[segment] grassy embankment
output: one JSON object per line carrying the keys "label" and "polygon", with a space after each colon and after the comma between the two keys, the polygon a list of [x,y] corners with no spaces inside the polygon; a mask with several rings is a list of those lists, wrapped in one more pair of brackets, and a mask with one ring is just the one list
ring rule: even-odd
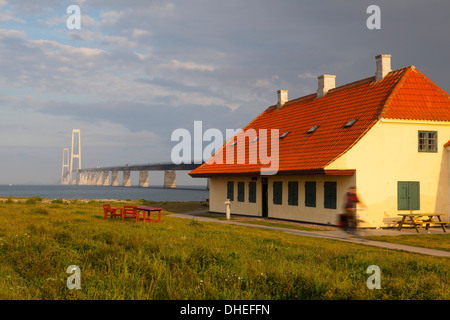
{"label": "grassy embankment", "polygon": [[[29,199],[26,204],[12,201],[0,202],[0,299],[450,299],[450,262],[448,258],[439,258],[330,240],[295,236],[279,232],[175,218],[165,213],[161,223],[135,223],[131,221],[104,220],[100,202],[78,203],[66,203],[57,200],[46,204],[37,199]],[[366,285],[367,269],[371,265],[378,265],[382,270],[380,290],[369,290]],[[65,271],[72,264],[81,268],[81,290],[69,290],[65,284],[69,276]],[[202,207],[197,203],[169,203],[151,203],[173,212],[196,210]],[[124,206],[123,202],[111,204],[115,206]]]}

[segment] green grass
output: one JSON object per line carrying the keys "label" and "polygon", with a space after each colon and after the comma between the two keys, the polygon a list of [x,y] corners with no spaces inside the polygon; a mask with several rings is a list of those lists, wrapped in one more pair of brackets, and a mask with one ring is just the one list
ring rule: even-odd
{"label": "green grass", "polygon": [[[103,220],[102,202],[72,203],[35,201],[35,203],[0,203],[0,299],[232,299],[450,299],[450,262],[448,258],[433,257],[330,240],[297,236],[280,232],[175,218],[165,212],[160,223],[137,223],[129,221],[123,223],[118,219]],[[382,270],[380,290],[369,290],[366,285],[367,269],[371,265],[378,265]],[[81,271],[81,290],[69,290],[65,284],[69,276],[65,271],[69,265],[78,265]],[[180,212],[203,208],[197,203],[152,203],[152,205]],[[111,203],[114,208],[125,203]]]}
{"label": "green grass", "polygon": [[[301,225],[292,224],[277,222],[273,222],[262,220],[253,220],[242,218],[241,217],[237,218],[230,217],[230,220],[232,220],[248,224],[252,224],[266,226],[281,228],[308,231],[322,231],[323,229],[321,228],[301,226]],[[200,214],[195,214],[195,216],[212,218],[220,220],[226,220],[226,217],[224,215],[220,215],[208,213],[198,213]]]}
{"label": "green grass", "polygon": [[423,247],[428,248],[441,250],[450,251],[450,234],[434,234],[412,235],[386,236],[372,236],[367,238],[369,239],[377,241],[382,241],[391,242],[413,246]]}

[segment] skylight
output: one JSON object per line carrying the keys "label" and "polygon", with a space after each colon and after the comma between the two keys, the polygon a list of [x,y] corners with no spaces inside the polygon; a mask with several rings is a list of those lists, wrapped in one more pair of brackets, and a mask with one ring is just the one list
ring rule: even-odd
{"label": "skylight", "polygon": [[348,121],[344,126],[344,128],[348,128],[352,126],[353,126],[353,124],[359,119],[355,119]]}
{"label": "skylight", "polygon": [[308,134],[313,133],[320,127],[317,125],[314,126],[307,131]]}
{"label": "skylight", "polygon": [[282,139],[286,137],[290,132],[288,131],[286,132],[284,132],[280,137],[280,139]]}

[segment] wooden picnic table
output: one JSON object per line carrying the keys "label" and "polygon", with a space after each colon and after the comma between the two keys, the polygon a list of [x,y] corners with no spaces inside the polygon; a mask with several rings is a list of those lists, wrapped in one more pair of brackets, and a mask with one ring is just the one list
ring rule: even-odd
{"label": "wooden picnic table", "polygon": [[[420,228],[424,222],[426,227],[425,229],[428,230],[430,224],[440,224],[444,232],[446,232],[445,225],[449,223],[448,221],[441,221],[441,217],[447,214],[431,213],[403,213],[398,215],[403,217],[399,224],[397,228],[399,232],[404,224],[409,224],[414,226],[418,233]],[[435,216],[438,220],[432,220]],[[425,220],[421,219],[426,216]]]}
{"label": "wooden picnic table", "polygon": [[[138,206],[137,209],[138,211],[142,211],[143,213],[143,221],[146,222],[152,221],[155,222],[161,222],[161,212],[165,209],[161,208],[154,207],[148,206]],[[150,218],[150,214],[152,211],[157,212],[158,212],[158,219],[152,219]],[[140,215],[139,212],[136,218],[136,222],[140,220]]]}

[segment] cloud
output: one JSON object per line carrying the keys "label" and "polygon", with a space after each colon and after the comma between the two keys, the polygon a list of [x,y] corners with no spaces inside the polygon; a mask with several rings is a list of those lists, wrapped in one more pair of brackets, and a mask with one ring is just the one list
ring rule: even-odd
{"label": "cloud", "polygon": [[[0,1],[0,125],[0,134],[7,137],[0,145],[31,163],[33,157],[49,163],[51,157],[59,158],[61,145],[66,144],[72,128],[80,127],[93,164],[130,162],[146,162],[156,156],[168,159],[171,147],[170,134],[176,128],[191,129],[194,120],[202,120],[205,128],[241,128],[276,101],[276,89],[288,89],[290,99],[313,93],[317,87],[316,75],[327,73],[336,74],[338,85],[364,78],[375,73],[374,56],[381,51],[392,54],[393,68],[414,64],[445,90],[450,90],[448,82],[450,45],[446,40],[450,24],[446,14],[450,9],[450,3],[438,0],[430,6],[416,0],[400,5],[384,0],[379,3],[382,13],[382,30],[369,31],[365,25],[367,3],[353,0],[328,3],[303,1],[278,2],[263,0],[206,1],[202,0],[179,1],[147,0],[74,0],[69,3],[56,0]],[[81,7],[82,30],[67,30],[67,6],[74,3]],[[56,153],[50,157],[44,154],[50,150]],[[59,168],[60,162],[55,160],[54,167]],[[10,165],[15,160],[11,157],[7,160]]]}
{"label": "cloud", "polygon": [[310,72],[305,72],[303,73],[298,75],[298,78],[303,79],[315,79],[318,77]]}

